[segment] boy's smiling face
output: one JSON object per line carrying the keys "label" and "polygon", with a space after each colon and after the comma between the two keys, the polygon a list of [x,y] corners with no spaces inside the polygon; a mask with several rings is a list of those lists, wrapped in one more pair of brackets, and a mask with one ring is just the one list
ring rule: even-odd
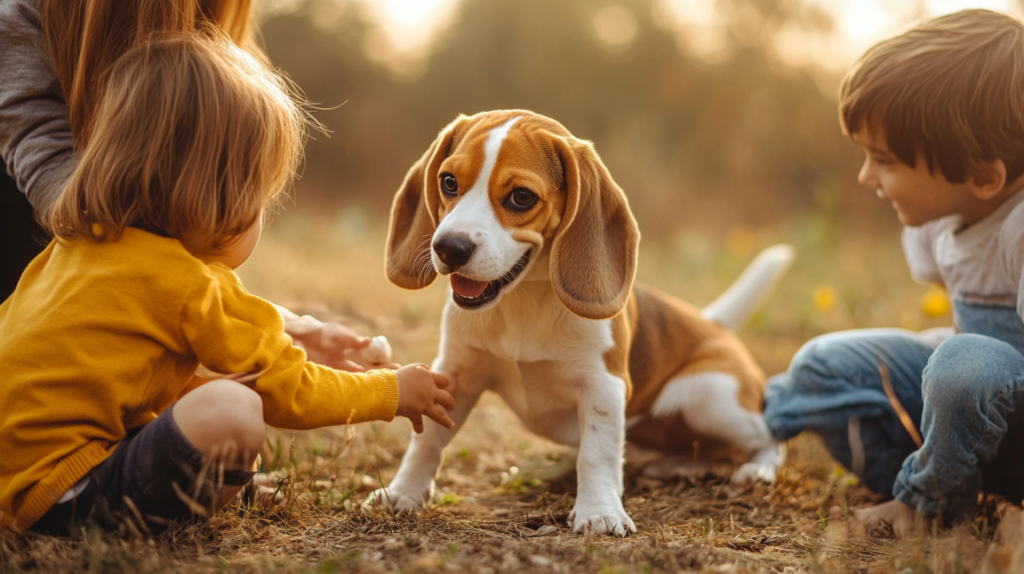
{"label": "boy's smiling face", "polygon": [[866,157],[858,176],[859,183],[875,190],[880,198],[889,200],[897,212],[900,222],[908,226],[918,226],[945,216],[957,214],[964,215],[972,206],[974,198],[967,183],[957,184],[951,183],[939,172],[931,173],[924,158],[919,157],[915,167],[909,167],[888,150],[884,134],[863,127],[852,134],[852,140],[865,150]]}

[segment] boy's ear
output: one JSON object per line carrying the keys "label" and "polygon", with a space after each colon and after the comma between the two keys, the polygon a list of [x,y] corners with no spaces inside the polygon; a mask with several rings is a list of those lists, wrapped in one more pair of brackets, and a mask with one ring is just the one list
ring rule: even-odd
{"label": "boy's ear", "polygon": [[984,165],[981,169],[968,180],[968,186],[970,193],[978,199],[983,200],[991,199],[1001,192],[1007,184],[1006,178],[1007,174],[1005,163],[1001,159],[997,159]]}

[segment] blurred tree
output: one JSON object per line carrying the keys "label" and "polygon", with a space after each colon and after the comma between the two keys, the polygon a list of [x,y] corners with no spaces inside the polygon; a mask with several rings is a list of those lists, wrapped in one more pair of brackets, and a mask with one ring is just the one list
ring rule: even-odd
{"label": "blurred tree", "polygon": [[435,45],[421,76],[402,78],[370,62],[364,53],[371,24],[356,2],[343,3],[340,15],[328,22],[317,16],[331,0],[307,0],[294,12],[272,16],[263,26],[269,54],[317,102],[328,108],[316,115],[335,134],[309,143],[300,203],[357,202],[382,215],[404,174],[441,128],[459,114],[505,108],[527,108],[557,119],[578,137],[592,140],[629,198],[647,238],[654,238],[684,226],[767,225],[798,212],[815,210],[816,192],[854,187],[859,152],[839,133],[835,98],[821,93],[811,70],[789,69],[771,51],[772,39],[787,25],[827,27],[831,22],[797,0],[720,0],[733,45],[728,59],[710,64],[681,52],[674,31],[656,22],[656,0],[463,0],[454,22]]}
{"label": "blurred tree", "polygon": [[[365,57],[364,48],[370,27],[369,18],[360,10],[361,4],[349,2],[340,14],[324,23],[325,6],[333,4],[330,0],[305,1],[295,12],[276,14],[262,26],[264,39],[272,61],[286,72],[304,92],[315,107],[314,114],[330,132],[326,135],[314,132],[306,148],[306,164],[298,187],[302,190],[300,197],[335,202],[357,201],[385,208],[392,190],[377,198],[369,196],[373,189],[393,180],[400,166],[390,154],[403,136],[399,127],[408,123],[411,111],[406,104],[404,91],[388,71],[374,64]],[[386,171],[386,177],[380,177],[380,171]]]}

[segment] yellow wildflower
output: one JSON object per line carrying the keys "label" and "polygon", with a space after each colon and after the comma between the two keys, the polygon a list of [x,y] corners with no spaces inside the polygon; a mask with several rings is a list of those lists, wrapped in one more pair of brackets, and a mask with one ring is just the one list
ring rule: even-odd
{"label": "yellow wildflower", "polygon": [[815,307],[818,311],[823,313],[828,311],[835,305],[836,299],[836,295],[835,291],[832,287],[825,285],[815,287],[813,294],[813,302]]}
{"label": "yellow wildflower", "polygon": [[951,304],[945,290],[939,287],[931,287],[923,294],[921,302],[921,310],[924,315],[935,318],[947,315],[951,309]]}

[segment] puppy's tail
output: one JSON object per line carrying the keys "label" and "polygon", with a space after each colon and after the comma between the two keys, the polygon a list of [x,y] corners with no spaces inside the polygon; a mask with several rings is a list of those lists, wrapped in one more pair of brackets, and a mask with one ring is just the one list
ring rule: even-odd
{"label": "puppy's tail", "polygon": [[788,244],[777,244],[762,251],[731,286],[714,301],[702,309],[702,315],[707,319],[729,329],[736,329],[745,321],[762,302],[790,265],[795,257],[795,250]]}

